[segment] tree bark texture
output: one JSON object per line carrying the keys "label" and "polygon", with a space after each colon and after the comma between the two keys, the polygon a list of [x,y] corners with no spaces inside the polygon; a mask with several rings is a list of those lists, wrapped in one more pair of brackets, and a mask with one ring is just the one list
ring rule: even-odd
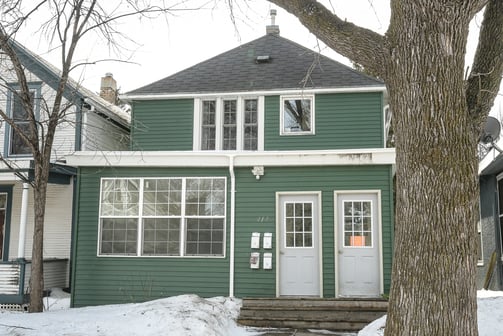
{"label": "tree bark texture", "polygon": [[394,117],[397,163],[395,244],[390,305],[386,330],[386,335],[477,335],[476,302],[476,235],[478,188],[476,147],[479,131],[468,112],[465,92],[464,61],[471,11],[463,6],[448,6],[440,2],[412,2],[394,1],[388,39],[390,55],[388,59],[386,81]]}
{"label": "tree bark texture", "polygon": [[44,226],[47,194],[47,188],[50,171],[50,155],[55,129],[51,129],[47,132],[45,146],[50,140],[49,147],[49,151],[41,151],[35,152],[33,156],[34,166],[34,179],[33,184],[34,206],[34,230],[33,235],[32,258],[30,285],[30,301],[29,312],[43,312],[43,292],[44,288],[43,265]]}
{"label": "tree bark texture", "polygon": [[482,26],[478,51],[474,63],[475,68],[467,82],[464,77],[464,65],[469,24],[472,18],[488,1],[471,1],[391,0],[391,24],[384,37],[341,20],[315,0],[270,0],[298,17],[302,24],[331,48],[375,73],[385,80],[393,114],[396,139],[396,208],[394,254],[389,309],[385,335],[407,336],[458,335],[477,335],[476,283],[476,248],[479,192],[478,187],[478,163],[476,151],[480,128],[492,105],[500,84],[503,67],[502,56],[503,0],[491,0]]}

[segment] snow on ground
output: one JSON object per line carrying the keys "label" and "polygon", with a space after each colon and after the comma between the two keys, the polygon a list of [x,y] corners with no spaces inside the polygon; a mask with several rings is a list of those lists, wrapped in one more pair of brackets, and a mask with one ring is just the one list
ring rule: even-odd
{"label": "snow on ground", "polygon": [[[478,307],[477,311],[479,336],[497,336],[502,335],[503,325],[503,292],[480,290],[477,294],[477,301]],[[386,320],[386,315],[368,325],[363,330],[358,333],[358,336],[380,336],[384,334],[384,327]]]}
{"label": "snow on ground", "polygon": [[235,322],[239,313],[240,300],[221,297],[203,299],[195,295],[184,295],[135,304],[110,305],[69,309],[69,297],[63,298],[62,291],[51,292],[51,297],[43,299],[47,312],[30,314],[19,312],[0,312],[0,335],[53,336],[57,335],[80,336],[131,336],[135,335],[147,336],[151,335],[190,336],[204,335],[211,336],[248,336],[261,334],[256,331],[237,326]]}
{"label": "snow on ground", "polygon": [[[135,336],[165,335],[176,336],[248,336],[259,335],[263,333],[258,329],[237,326],[236,321],[241,303],[239,299],[220,297],[204,299],[194,295],[185,295],[134,304],[110,305],[69,309],[69,295],[60,290],[53,290],[50,297],[44,299],[45,313],[30,314],[19,312],[0,311],[0,335],[31,336]],[[478,319],[480,336],[500,336],[503,329],[503,292],[478,291]],[[384,317],[370,324],[357,335],[361,336],[383,336]]]}

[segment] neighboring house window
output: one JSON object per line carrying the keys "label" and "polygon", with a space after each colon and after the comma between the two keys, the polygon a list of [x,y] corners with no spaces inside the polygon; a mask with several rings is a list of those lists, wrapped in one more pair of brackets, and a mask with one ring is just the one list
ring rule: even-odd
{"label": "neighboring house window", "polygon": [[[16,125],[23,133],[28,134],[29,132],[29,128],[28,113],[23,106],[21,99],[17,91],[11,91],[11,97],[10,116]],[[22,156],[31,155],[31,150],[29,146],[24,142],[19,132],[15,131],[10,125],[8,127],[9,131],[8,148],[8,156]],[[33,105],[35,102],[35,90],[30,91],[30,98]],[[35,105],[33,110],[36,110]]]}
{"label": "neighboring house window", "polygon": [[239,97],[230,99],[224,98],[196,100],[195,107],[194,130],[194,150],[263,150],[263,128],[260,123],[262,110],[260,101],[264,99]]}
{"label": "neighboring house window", "polygon": [[112,179],[104,178],[101,185],[99,255],[152,256],[224,256],[225,221],[225,201],[226,183],[225,178],[123,178]]}
{"label": "neighboring house window", "polygon": [[280,126],[282,135],[305,134],[314,134],[314,98],[311,96],[300,96],[296,97],[281,97],[281,117]]}

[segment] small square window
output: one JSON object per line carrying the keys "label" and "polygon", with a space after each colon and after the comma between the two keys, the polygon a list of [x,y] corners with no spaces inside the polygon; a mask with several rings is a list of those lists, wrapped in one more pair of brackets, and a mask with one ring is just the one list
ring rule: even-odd
{"label": "small square window", "polygon": [[281,107],[281,135],[300,134],[314,134],[314,117],[313,98],[309,96],[303,96],[299,97],[283,97]]}

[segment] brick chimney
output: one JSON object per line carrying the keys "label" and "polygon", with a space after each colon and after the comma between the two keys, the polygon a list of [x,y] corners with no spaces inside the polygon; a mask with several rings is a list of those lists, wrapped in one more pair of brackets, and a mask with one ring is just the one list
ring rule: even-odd
{"label": "brick chimney", "polygon": [[276,9],[271,9],[270,11],[271,21],[271,25],[267,25],[266,28],[266,34],[279,35],[280,32],[279,27],[279,26],[275,24],[275,18],[277,13]]}
{"label": "brick chimney", "polygon": [[100,97],[113,104],[116,105],[118,101],[117,89],[117,85],[116,81],[113,77],[113,73],[106,73],[104,77],[101,78]]}

